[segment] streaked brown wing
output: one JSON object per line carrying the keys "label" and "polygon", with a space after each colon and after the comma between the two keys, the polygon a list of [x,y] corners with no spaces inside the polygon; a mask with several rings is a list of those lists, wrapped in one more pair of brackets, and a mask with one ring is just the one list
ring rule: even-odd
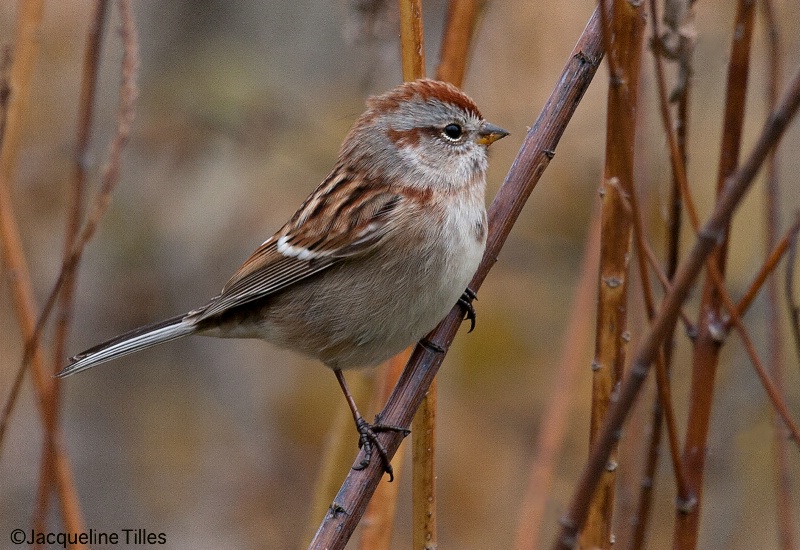
{"label": "streaked brown wing", "polygon": [[267,296],[328,268],[338,262],[365,252],[377,244],[396,224],[392,222],[398,203],[403,199],[400,195],[370,189],[359,191],[359,203],[343,217],[341,211],[352,197],[342,201],[340,194],[347,178],[335,178],[331,186],[331,175],[314,193],[283,228],[255,251],[226,284],[221,294],[198,312],[198,322],[230,309]]}
{"label": "streaked brown wing", "polygon": [[276,250],[276,241],[272,239],[260,247],[243,265],[225,286],[221,294],[213,300],[199,313],[198,321],[211,317],[230,309],[269,295],[318,272],[335,263],[333,258],[323,260],[318,262],[304,261],[282,255]]}

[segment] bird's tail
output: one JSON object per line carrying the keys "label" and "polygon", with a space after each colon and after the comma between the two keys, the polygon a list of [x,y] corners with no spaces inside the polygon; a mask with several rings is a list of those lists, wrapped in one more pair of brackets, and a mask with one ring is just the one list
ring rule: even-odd
{"label": "bird's tail", "polygon": [[196,324],[185,319],[189,316],[185,314],[170,319],[135,329],[91,348],[71,358],[68,366],[58,373],[56,377],[64,377],[87,369],[104,362],[155,346],[161,343],[183,337],[196,331]]}

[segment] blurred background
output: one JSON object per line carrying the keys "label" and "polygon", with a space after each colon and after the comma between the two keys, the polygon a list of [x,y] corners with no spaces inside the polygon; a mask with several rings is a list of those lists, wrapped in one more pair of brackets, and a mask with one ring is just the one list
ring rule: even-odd
{"label": "blurred background", "polygon": [[[177,0],[169,2],[133,2],[142,47],[137,117],[111,207],[81,264],[69,353],[75,353],[126,330],[192,309],[216,294],[238,265],[288,218],[333,165],[338,146],[368,95],[385,91],[401,81],[395,2],[389,2],[375,24],[365,27],[354,1]],[[195,337],[130,356],[64,381],[63,427],[88,528],[110,531],[139,527],[168,534],[168,547],[302,548],[321,452],[335,411],[345,406],[333,375],[318,363],[259,342],[214,340]],[[439,375],[438,479],[440,547],[465,549],[504,548],[511,546],[544,406],[551,389],[604,157],[606,66],[602,66],[480,293],[476,332],[461,332]],[[58,272],[74,144],[82,53],[94,2],[48,2],[14,196],[39,303],[43,302]],[[512,134],[492,147],[487,201],[494,196],[526,133],[552,89],[595,4],[590,0],[565,2],[490,1],[480,27],[464,86],[487,118]],[[733,336],[724,350],[711,428],[701,549],[777,549],[770,407],[738,340]],[[688,174],[705,218],[716,181],[725,73],[733,24],[733,3],[699,2]],[[0,534],[31,526],[43,432],[27,381],[0,459]],[[645,198],[652,242],[661,251],[669,185],[666,146],[656,105],[649,52],[643,62],[637,171]],[[551,539],[587,453],[592,343],[575,387],[571,425],[547,511],[545,542]],[[756,185],[733,226],[729,285],[736,298],[763,261],[762,187]],[[91,160],[94,188],[114,129],[119,77],[118,16],[115,9],[105,40]],[[744,152],[752,144],[765,116],[766,63],[764,22],[760,18],[755,35]],[[21,340],[5,278],[0,286],[0,386],[4,400],[21,355]],[[666,548],[672,531],[674,491],[669,463],[663,459],[659,476],[651,548]],[[783,141],[784,228],[798,206],[800,131],[796,122]],[[789,75],[800,60],[800,3],[776,0]],[[435,73],[446,1],[424,1],[428,74]],[[691,354],[681,334],[673,378],[682,428]],[[402,475],[395,548],[409,548],[409,476]],[[800,377],[795,356],[787,352],[789,405],[800,415]],[[12,41],[16,3],[0,3],[0,41]],[[763,356],[763,303],[759,300],[746,318]],[[639,441],[648,431],[649,407],[642,407],[624,437]],[[637,486],[641,457],[634,457],[618,471]],[[644,323],[638,299],[629,316],[634,343]],[[792,448],[794,497],[800,504],[800,460]]]}

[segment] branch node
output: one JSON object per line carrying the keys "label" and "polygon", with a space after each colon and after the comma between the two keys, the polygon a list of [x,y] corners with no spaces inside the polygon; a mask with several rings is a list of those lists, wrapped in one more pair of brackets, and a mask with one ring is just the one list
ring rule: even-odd
{"label": "branch node", "polygon": [[571,530],[577,529],[577,524],[573,519],[568,516],[563,516],[559,518],[559,524],[565,528]]}
{"label": "branch node", "polygon": [[347,510],[340,504],[335,501],[329,506],[329,514],[333,519],[337,518],[339,514],[343,514],[348,515]]}
{"label": "branch node", "polygon": [[697,506],[697,497],[694,495],[690,495],[685,498],[677,497],[675,502],[676,508],[679,512],[686,515],[694,512]]}
{"label": "branch node", "polygon": [[728,334],[727,325],[726,321],[723,319],[716,319],[708,322],[708,330],[709,334],[714,342],[719,344],[723,344]]}
{"label": "branch node", "polygon": [[726,232],[725,228],[713,229],[709,227],[705,226],[699,230],[697,234],[699,239],[705,241],[709,241],[715,244],[715,245],[719,245],[724,242],[726,236]]}
{"label": "branch node", "polygon": [[602,57],[595,57],[588,55],[583,51],[579,50],[573,57],[582,63],[588,64],[595,68],[599,66],[600,61]]}

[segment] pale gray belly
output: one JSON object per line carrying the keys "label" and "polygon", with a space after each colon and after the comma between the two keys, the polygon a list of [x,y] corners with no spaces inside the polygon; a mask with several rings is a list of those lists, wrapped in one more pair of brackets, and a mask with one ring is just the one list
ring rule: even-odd
{"label": "pale gray belly", "polygon": [[375,365],[398,353],[432,330],[457,302],[474,272],[481,257],[483,246],[469,234],[446,250],[439,245],[423,250],[392,255],[376,253],[357,261],[347,260],[266,299],[246,316],[231,316],[229,323],[206,333],[214,336],[260,338],[319,359],[329,367],[343,369]]}

